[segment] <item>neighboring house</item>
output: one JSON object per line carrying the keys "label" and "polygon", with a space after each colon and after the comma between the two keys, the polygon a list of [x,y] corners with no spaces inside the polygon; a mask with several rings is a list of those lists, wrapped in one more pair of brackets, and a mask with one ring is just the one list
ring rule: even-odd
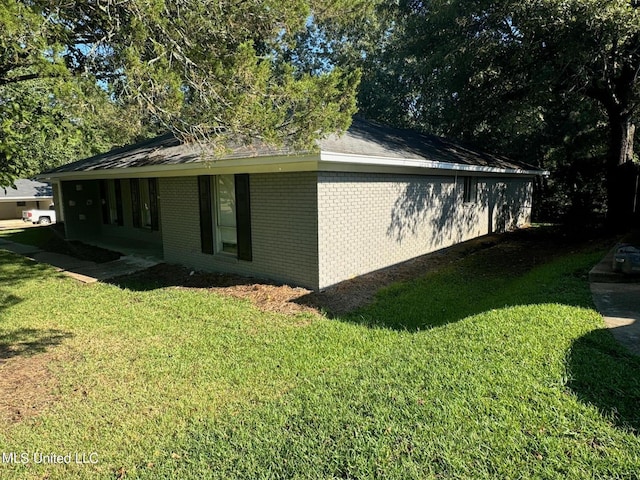
{"label": "neighboring house", "polygon": [[53,193],[51,185],[46,183],[25,179],[19,179],[15,181],[15,188],[11,187],[0,188],[0,220],[14,219],[18,219],[22,218],[22,210],[39,209],[47,210],[53,203]]}
{"label": "neighboring house", "polygon": [[443,139],[356,120],[344,136],[333,136],[320,142],[318,152],[296,153],[254,145],[235,148],[222,158],[209,157],[198,145],[185,145],[170,135],[69,164],[43,174],[39,177],[59,184],[60,199],[55,200],[64,210],[66,231],[68,238],[105,243],[110,239],[123,238],[160,250],[166,262],[180,264],[196,269],[237,273],[319,289],[479,236],[522,226],[530,221],[533,179],[545,171],[463,146]]}

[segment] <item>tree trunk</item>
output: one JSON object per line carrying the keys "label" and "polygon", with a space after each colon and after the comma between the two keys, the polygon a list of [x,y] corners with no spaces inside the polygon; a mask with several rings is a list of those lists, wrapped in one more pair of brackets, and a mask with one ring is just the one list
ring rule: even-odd
{"label": "tree trunk", "polygon": [[609,113],[610,139],[607,163],[607,177],[606,181],[607,191],[607,225],[614,230],[624,230],[630,228],[633,216],[635,193],[635,175],[636,169],[633,163],[635,126],[629,115]]}

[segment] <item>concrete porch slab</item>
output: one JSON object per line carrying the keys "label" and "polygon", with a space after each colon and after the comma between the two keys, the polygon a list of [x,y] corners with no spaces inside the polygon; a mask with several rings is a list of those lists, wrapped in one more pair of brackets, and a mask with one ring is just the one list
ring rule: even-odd
{"label": "concrete porch slab", "polygon": [[84,283],[92,283],[119,276],[131,274],[151,267],[161,262],[156,259],[150,259],[131,256],[124,256],[111,262],[101,263],[78,259],[68,255],[43,251],[35,247],[4,240],[0,240],[0,249],[6,250],[29,257],[37,262],[49,264],[64,274]]}
{"label": "concrete porch slab", "polygon": [[93,278],[98,281],[101,281],[120,276],[127,275],[149,268],[160,263],[159,261],[130,256],[124,256],[116,260],[110,262],[97,264],[74,270],[80,273]]}
{"label": "concrete porch slab", "polygon": [[104,236],[96,238],[88,238],[82,239],[83,243],[106,249],[121,253],[125,256],[129,256],[159,262],[163,261],[163,245],[147,241],[110,236]]}

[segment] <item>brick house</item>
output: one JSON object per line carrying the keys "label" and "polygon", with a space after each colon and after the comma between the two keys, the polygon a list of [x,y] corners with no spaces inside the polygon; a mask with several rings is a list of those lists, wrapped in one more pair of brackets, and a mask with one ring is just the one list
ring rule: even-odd
{"label": "brick house", "polygon": [[198,146],[183,144],[170,134],[45,172],[40,177],[56,183],[57,205],[65,219],[66,234],[70,238],[103,244],[123,242],[142,244],[155,251],[169,263],[181,264],[195,269],[235,273],[321,289],[362,274],[381,269],[478,236],[519,227],[530,222],[533,178],[545,173],[533,167],[482,152],[439,138],[356,120],[346,134],[319,141],[319,151],[299,153],[253,145],[237,147],[225,156],[210,156]]}

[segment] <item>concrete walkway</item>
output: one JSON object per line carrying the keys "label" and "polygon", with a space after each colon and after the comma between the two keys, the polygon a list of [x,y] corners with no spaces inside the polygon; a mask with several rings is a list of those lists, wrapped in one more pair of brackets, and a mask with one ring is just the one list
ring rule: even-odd
{"label": "concrete walkway", "polygon": [[613,272],[612,267],[613,254],[616,250],[615,246],[591,271],[589,275],[591,292],[595,306],[603,316],[605,323],[615,338],[633,354],[640,355],[640,277]]}
{"label": "concrete walkway", "polygon": [[64,274],[84,283],[91,283],[106,280],[115,277],[134,273],[158,264],[159,260],[129,256],[123,256],[116,260],[104,263],[99,263],[78,259],[68,255],[44,251],[36,247],[0,239],[0,249],[7,250],[30,258],[37,262],[51,265]]}

